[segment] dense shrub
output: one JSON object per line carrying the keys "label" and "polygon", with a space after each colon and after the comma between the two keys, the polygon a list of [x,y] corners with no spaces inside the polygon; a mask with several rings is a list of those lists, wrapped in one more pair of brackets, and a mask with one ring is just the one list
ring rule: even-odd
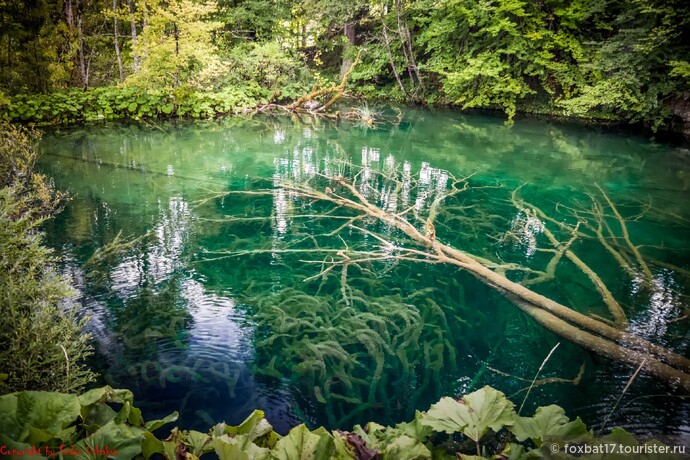
{"label": "dense shrub", "polygon": [[71,392],[81,390],[95,376],[81,363],[90,353],[89,336],[81,333],[85,321],[77,318],[74,306],[69,300],[74,293],[68,282],[56,272],[51,251],[42,245],[43,236],[39,229],[40,224],[56,211],[61,197],[54,192],[44,177],[33,172],[36,150],[31,138],[32,133],[2,122],[0,128],[0,246],[0,351],[0,392],[24,390],[47,390]]}
{"label": "dense shrub", "polygon": [[294,99],[304,94],[308,91],[312,75],[302,57],[288,49],[281,49],[280,45],[274,42],[261,43],[263,44],[249,43],[234,47],[228,56],[231,72],[227,75],[228,83],[237,86],[244,86],[252,82],[272,91],[280,90],[283,97]]}

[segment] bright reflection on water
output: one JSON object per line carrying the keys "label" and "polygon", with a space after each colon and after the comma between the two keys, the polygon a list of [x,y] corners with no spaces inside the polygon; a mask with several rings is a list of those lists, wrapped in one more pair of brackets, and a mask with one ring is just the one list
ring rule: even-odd
{"label": "bright reflection on water", "polygon": [[[629,217],[630,238],[652,260],[653,281],[627,274],[596,240],[577,240],[571,248],[599,274],[627,312],[633,332],[687,355],[690,348],[687,320],[677,320],[688,312],[690,250],[690,170],[687,150],[648,142],[641,138],[533,121],[521,121],[510,130],[498,119],[449,113],[410,112],[403,124],[372,129],[347,125],[293,123],[290,119],[233,120],[149,129],[119,126],[60,132],[43,137],[41,168],[73,196],[64,212],[47,226],[49,241],[62,257],[64,269],[77,286],[98,346],[98,361],[105,383],[132,388],[148,419],[176,410],[182,412],[181,426],[204,429],[214,421],[240,422],[253,408],[261,408],[281,432],[303,420],[314,425],[334,423],[311,393],[301,392],[291,374],[278,379],[256,366],[268,351],[256,348],[263,330],[254,317],[257,299],[248,293],[272,294],[289,287],[314,294],[317,284],[303,282],[322,268],[309,262],[323,257],[285,252],[346,222],[335,214],[325,224],[313,218],[327,209],[301,198],[281,185],[287,180],[301,182],[317,176],[338,177],[348,174],[344,162],[360,166],[356,190],[385,210],[423,221],[434,203],[454,186],[454,179],[472,175],[467,201],[444,200],[435,231],[440,240],[495,261],[516,263],[542,270],[554,254],[545,251],[544,222],[509,205],[510,190],[525,184],[520,194],[557,220],[573,222],[569,208],[589,209],[598,183]],[[459,333],[452,336],[456,368],[428,386],[412,404],[422,410],[442,395],[463,393],[490,383],[520,402],[532,376],[558,338],[542,329],[486,286],[450,268],[389,261],[358,273],[348,272],[371,296],[411,295],[419,291],[442,307]],[[528,410],[547,403],[558,403],[596,428],[607,417],[633,371],[564,342],[543,370],[542,377],[574,378],[585,363],[580,384],[560,383],[538,386],[531,392]],[[609,422],[643,434],[689,435],[689,403],[669,386],[642,375],[632,384]],[[562,303],[606,317],[607,311],[587,278],[564,260],[556,270],[556,280],[534,288]],[[373,418],[387,424],[412,416],[406,401],[378,401],[378,405],[348,420],[346,427]],[[124,241],[137,240],[117,256],[87,263],[93,252],[112,241],[121,231]],[[345,230],[333,246],[380,247],[375,239]],[[211,197],[215,192],[253,190],[269,187],[269,195]],[[357,226],[394,237],[391,228],[366,218]],[[340,293],[339,284],[326,281],[320,294]],[[254,250],[259,255],[228,258],[223,253]],[[399,183],[380,179],[398,172]]]}

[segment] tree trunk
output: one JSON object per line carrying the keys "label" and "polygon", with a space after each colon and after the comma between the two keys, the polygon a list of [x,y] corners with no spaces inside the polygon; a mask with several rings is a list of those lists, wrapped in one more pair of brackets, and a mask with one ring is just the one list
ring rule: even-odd
{"label": "tree trunk", "polygon": [[137,36],[136,23],[134,15],[134,8],[132,0],[127,0],[130,15],[131,35],[132,42],[131,44],[133,60],[133,71],[136,72],[139,66],[139,58],[136,52]]}
{"label": "tree trunk", "polygon": [[345,24],[344,29],[344,35],[347,39],[343,52],[343,59],[340,72],[340,78],[342,79],[352,65],[353,59],[347,57],[348,52],[351,47],[355,45],[356,35],[356,26],[354,22],[350,22]]}
{"label": "tree trunk", "polygon": [[69,29],[72,30],[74,27],[74,18],[72,0],[66,0],[65,5],[65,11],[66,21]]}
{"label": "tree trunk", "polygon": [[409,96],[401,80],[395,64],[394,59],[390,45],[390,40],[387,31],[387,27],[385,21],[384,14],[382,10],[381,16],[381,20],[384,43],[387,53],[392,71],[400,89],[406,97],[410,97]]}
{"label": "tree trunk", "polygon": [[177,24],[173,22],[173,27],[175,43],[175,76],[174,74],[175,79],[174,86],[177,87],[179,86],[179,66],[178,68],[179,62],[179,32]]}
{"label": "tree trunk", "polygon": [[415,77],[417,82],[417,87],[423,89],[424,86],[415,60],[411,42],[412,42],[411,36],[405,15],[405,0],[394,0],[398,24],[399,34],[402,45],[403,52],[408,62],[408,72],[411,80],[414,84]]}
{"label": "tree trunk", "polygon": [[124,83],[124,73],[119,44],[118,23],[117,0],[113,0],[114,27],[114,44],[117,61],[118,65],[119,75],[119,79],[120,83]]}
{"label": "tree trunk", "polygon": [[83,28],[83,11],[84,5],[77,3],[77,21],[78,43],[78,65],[81,77],[83,90],[84,89],[88,88],[89,80],[89,72],[86,65],[84,45]]}
{"label": "tree trunk", "polygon": [[[287,183],[284,186],[304,197],[330,202],[338,206],[361,212],[362,216],[373,217],[401,231],[422,249],[414,249],[396,242],[395,248],[414,255],[413,260],[453,265],[468,272],[481,281],[497,290],[546,328],[566,339],[596,353],[636,367],[641,366],[645,372],[690,392],[690,359],[627,331],[623,331],[591,317],[586,316],[509,279],[502,274],[492,269],[475,256],[439,242],[434,236],[426,236],[400,214],[390,213],[367,200],[354,185],[344,180],[338,180],[338,186],[349,191],[351,196],[320,191],[307,185]],[[371,254],[367,254],[367,260],[372,260]],[[381,260],[390,256],[384,253]]]}

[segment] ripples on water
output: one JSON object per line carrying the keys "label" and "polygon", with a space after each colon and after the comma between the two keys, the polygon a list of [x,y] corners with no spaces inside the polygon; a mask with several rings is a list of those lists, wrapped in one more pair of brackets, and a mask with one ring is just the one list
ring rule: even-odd
{"label": "ripples on water", "polygon": [[[192,124],[155,130],[121,126],[66,131],[44,136],[41,168],[73,196],[64,213],[48,225],[49,241],[63,257],[65,270],[80,290],[80,301],[91,318],[106,383],[132,388],[148,419],[179,409],[182,427],[203,429],[220,420],[235,424],[259,407],[282,433],[302,420],[314,424],[327,423],[320,403],[291,384],[256,372],[256,325],[249,291],[273,292],[285,288],[305,289],[303,281],[315,268],[280,254],[203,262],[213,251],[281,248],[310,226],[297,216],[319,211],[279,186],[282,179],[302,180],[320,172],[329,176],[343,174],[341,158],[362,166],[360,193],[379,195],[382,208],[395,213],[409,206],[421,213],[456,178],[474,173],[473,184],[511,189],[525,183],[524,194],[550,212],[574,199],[585,200],[596,182],[633,215],[651,203],[655,206],[630,227],[634,240],[650,246],[650,255],[689,270],[690,210],[688,206],[689,168],[684,150],[634,137],[533,121],[518,122],[509,130],[498,119],[412,111],[404,124],[370,129],[350,125],[294,124],[288,119],[231,120],[225,123]],[[456,337],[458,371],[418,401],[420,410],[444,394],[467,392],[489,383],[504,391],[519,404],[537,368],[558,339],[544,331],[486,287],[465,276],[437,267],[407,265],[396,266],[371,289],[380,295],[432,286],[438,289],[431,296],[445,308],[461,310],[461,303],[472,307],[461,335]],[[688,278],[665,268],[655,268],[651,290],[625,275],[596,243],[579,241],[574,248],[596,269],[625,307],[634,333],[689,354],[688,322],[667,323],[688,308]],[[583,362],[586,369],[580,385],[555,384],[536,387],[530,395],[531,409],[540,404],[558,403],[596,429],[606,419],[633,371],[564,342],[545,367],[542,377],[575,378]],[[484,232],[463,228],[461,217],[478,211],[470,208],[458,211],[459,218],[438,229],[440,237],[493,257],[512,257],[524,264],[544,265],[542,222],[505,205],[489,189],[484,202],[487,223],[517,237],[500,245]],[[650,377],[640,376],[626,393],[608,425],[618,425],[640,434],[690,435],[688,401]],[[557,281],[538,289],[560,301],[607,314],[587,281],[571,267],[559,267]],[[126,238],[142,237],[140,244],[95,265],[85,264],[95,250],[113,240],[120,230]],[[252,190],[257,177],[274,186],[271,196],[246,199],[234,195],[208,200],[210,194],[231,189]],[[376,418],[387,424],[411,416],[398,404],[388,404],[393,412],[369,411],[350,423]],[[403,185],[399,190],[375,181],[372,171],[400,171]],[[271,216],[268,220],[229,225],[226,216],[249,218]]]}

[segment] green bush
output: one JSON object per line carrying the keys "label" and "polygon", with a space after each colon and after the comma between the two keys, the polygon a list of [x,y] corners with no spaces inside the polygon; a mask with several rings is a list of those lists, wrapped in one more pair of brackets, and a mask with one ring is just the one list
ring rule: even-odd
{"label": "green bush", "polygon": [[281,49],[280,45],[274,42],[260,43],[249,43],[234,47],[230,52],[228,58],[231,71],[227,76],[227,83],[236,86],[245,86],[251,82],[271,91],[280,90],[283,98],[294,99],[308,92],[312,76],[310,71],[302,58],[288,49]]}
{"label": "green bush", "polygon": [[7,392],[22,390],[57,390],[69,392],[81,390],[95,375],[81,363],[90,353],[89,336],[82,334],[84,320],[79,320],[69,300],[74,294],[68,282],[56,272],[51,251],[42,245],[43,234],[39,230],[41,223],[56,211],[60,197],[54,193],[44,177],[31,171],[37,154],[28,132],[5,123],[0,123],[0,177],[2,181],[0,192],[0,344],[0,391]]}

